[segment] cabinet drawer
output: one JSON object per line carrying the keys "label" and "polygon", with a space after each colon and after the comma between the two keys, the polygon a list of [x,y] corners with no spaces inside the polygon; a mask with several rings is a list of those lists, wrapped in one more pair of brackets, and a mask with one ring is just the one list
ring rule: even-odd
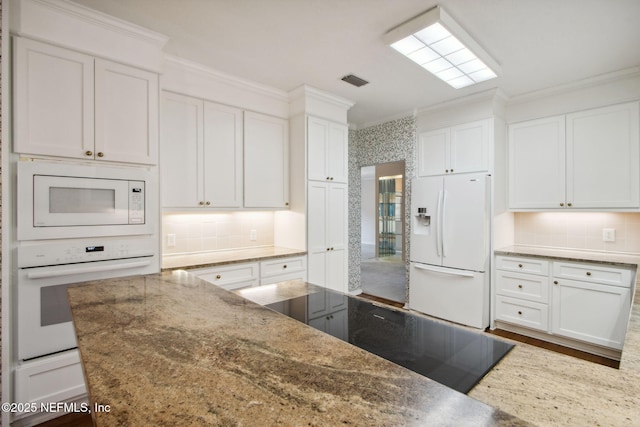
{"label": "cabinet drawer", "polygon": [[543,259],[514,257],[496,256],[496,269],[510,271],[533,274],[548,275],[549,269],[549,262]]}
{"label": "cabinet drawer", "polygon": [[502,271],[496,271],[496,292],[501,295],[524,299],[531,301],[542,303],[548,303],[549,287],[548,277],[536,275]]}
{"label": "cabinet drawer", "polygon": [[296,258],[277,259],[261,262],[260,266],[261,278],[276,276],[294,272],[298,272],[306,270],[306,263],[304,257],[294,257]]}
{"label": "cabinet drawer", "polygon": [[599,283],[617,286],[630,287],[632,274],[631,270],[623,268],[609,267],[603,265],[593,264],[565,263],[553,262],[553,274],[554,278],[562,278],[594,283]]}
{"label": "cabinet drawer", "polygon": [[543,331],[548,331],[548,307],[547,305],[519,299],[501,296],[496,296],[496,319],[502,321],[519,325]]}
{"label": "cabinet drawer", "polygon": [[193,273],[202,279],[207,281],[215,285],[228,289],[237,289],[241,287],[258,285],[259,276],[258,272],[259,267],[259,263],[250,263],[248,264],[238,264],[222,267],[198,270],[192,270]]}

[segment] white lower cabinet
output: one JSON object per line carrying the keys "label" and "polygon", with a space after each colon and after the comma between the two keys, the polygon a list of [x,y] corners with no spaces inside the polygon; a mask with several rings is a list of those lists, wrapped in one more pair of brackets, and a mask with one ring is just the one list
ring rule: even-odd
{"label": "white lower cabinet", "polygon": [[[584,341],[611,348],[622,349],[629,318],[631,299],[630,279],[632,275],[630,270],[595,266],[586,266],[569,263],[554,263],[554,270],[552,300],[552,314],[551,333]],[[567,277],[581,276],[581,280],[567,279]]]}
{"label": "white lower cabinet", "polygon": [[[86,395],[86,387],[82,367],[78,350],[69,350],[69,351],[51,356],[36,359],[24,362],[16,367],[14,375],[15,385],[15,392],[14,401],[26,404],[28,403],[40,405],[55,402],[63,402],[77,399]],[[24,416],[33,415],[32,413],[17,414],[17,418]]]}
{"label": "white lower cabinet", "polygon": [[495,318],[497,326],[503,329],[512,329],[517,332],[610,357],[618,357],[623,345],[630,314],[632,289],[635,273],[631,267],[618,266],[585,262],[567,262],[521,257],[496,256],[495,303]]}
{"label": "white lower cabinet", "polygon": [[306,280],[306,257],[293,257],[291,258],[287,258],[264,261],[260,263],[260,285],[266,285],[295,279]]}
{"label": "white lower cabinet", "polygon": [[234,264],[218,267],[190,270],[198,277],[210,283],[228,290],[233,290],[247,287],[258,286],[259,282],[259,263],[244,263],[242,264]]}
{"label": "white lower cabinet", "polygon": [[306,280],[306,256],[292,257],[270,259],[260,262],[255,262],[232,264],[228,264],[216,267],[193,269],[189,271],[205,281],[228,290],[234,290],[243,288],[276,283],[295,279]]}

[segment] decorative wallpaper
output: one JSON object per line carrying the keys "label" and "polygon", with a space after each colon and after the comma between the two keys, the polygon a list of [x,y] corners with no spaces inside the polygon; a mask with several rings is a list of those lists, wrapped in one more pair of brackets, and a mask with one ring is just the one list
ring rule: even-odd
{"label": "decorative wallpaper", "polygon": [[[349,135],[349,276],[349,292],[360,290],[361,234],[361,167],[390,162],[405,160],[405,176],[408,182],[415,176],[416,138],[416,122],[414,117],[410,116],[359,130],[350,130]],[[409,240],[411,187],[407,185],[405,189],[405,239],[407,250],[406,256],[407,264],[406,274],[408,280]]]}

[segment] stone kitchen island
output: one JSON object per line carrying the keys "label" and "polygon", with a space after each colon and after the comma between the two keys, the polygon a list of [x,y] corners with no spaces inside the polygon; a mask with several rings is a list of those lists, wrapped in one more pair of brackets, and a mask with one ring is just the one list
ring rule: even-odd
{"label": "stone kitchen island", "polygon": [[92,413],[98,426],[133,425],[300,425],[323,426],[348,425],[384,426],[464,425],[529,425],[509,414],[479,402],[431,380],[232,293],[211,285],[184,271],[91,282],[69,288],[68,293],[91,403],[109,409]]}

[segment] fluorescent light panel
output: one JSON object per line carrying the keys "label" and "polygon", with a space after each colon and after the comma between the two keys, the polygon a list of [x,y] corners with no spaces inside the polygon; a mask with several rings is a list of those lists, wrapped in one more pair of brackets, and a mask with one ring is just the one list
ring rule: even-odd
{"label": "fluorescent light panel", "polygon": [[500,67],[440,6],[436,7],[387,33],[385,40],[397,51],[401,53],[456,89],[461,88],[497,77]]}

